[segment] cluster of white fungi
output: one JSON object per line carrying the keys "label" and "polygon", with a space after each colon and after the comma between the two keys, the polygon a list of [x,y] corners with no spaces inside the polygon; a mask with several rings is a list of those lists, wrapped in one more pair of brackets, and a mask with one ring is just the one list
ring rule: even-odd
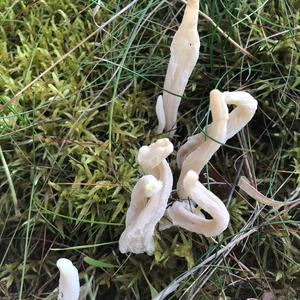
{"label": "cluster of white fungi", "polygon": [[[134,187],[131,196],[131,202],[126,215],[126,227],[119,240],[119,248],[122,253],[132,252],[137,254],[146,252],[149,256],[153,254],[155,249],[153,239],[155,228],[162,218],[166,220],[158,227],[162,230],[174,226],[179,226],[189,231],[211,237],[221,234],[228,226],[230,218],[227,208],[219,198],[198,181],[199,174],[217,150],[244,127],[252,118],[257,108],[257,102],[249,93],[241,91],[221,92],[215,89],[210,92],[210,108],[212,116],[212,121],[204,132],[189,137],[186,143],[181,146],[177,152],[177,165],[181,172],[177,184],[178,200],[168,207],[168,200],[172,190],[173,182],[173,175],[170,167],[166,159],[174,150],[173,143],[167,138],[160,139],[148,146],[144,146],[139,149],[137,160],[143,171],[147,174],[140,178]],[[199,0],[188,0],[186,6],[182,21],[173,39],[170,49],[171,53],[164,84],[163,95],[158,97],[156,105],[156,112],[158,119],[158,133],[166,132],[170,139],[176,130],[176,122],[179,105],[187,83],[199,57],[200,42],[197,29],[199,6]],[[69,260],[63,258],[56,261],[60,272],[59,291],[58,300],[79,300],[79,282],[78,271]],[[238,186],[259,202],[279,208],[282,203],[264,196],[251,186],[245,177],[241,177]],[[234,109],[229,113],[228,105],[234,105]],[[209,214],[212,218],[207,219],[202,210]]]}
{"label": "cluster of white fungi", "polygon": [[[252,119],[257,107],[257,102],[249,93],[240,91],[230,92],[222,92],[213,89],[210,93],[210,106],[212,117],[212,121],[205,132],[189,137],[186,143],[181,146],[177,152],[177,166],[181,170],[177,185],[177,192],[179,200],[174,202],[168,207],[168,200],[172,190],[173,180],[173,175],[166,159],[173,151],[173,146],[168,138],[160,139],[148,146],[143,146],[138,153],[138,163],[147,174],[139,180],[133,190],[131,197],[131,202],[126,215],[126,228],[119,239],[119,248],[122,253],[131,252],[136,254],[146,252],[149,256],[154,253],[153,235],[156,226],[164,216],[165,221],[159,228],[164,229],[174,226],[179,226],[187,230],[209,237],[217,236],[227,228],[230,218],[227,208],[219,198],[198,181],[199,174],[217,150],[246,125]],[[156,107],[156,112],[158,119],[158,133],[165,132],[171,138],[176,130],[176,124],[177,114],[181,99],[190,76],[197,62],[199,56],[200,42],[197,28],[198,22],[199,0],[188,0],[181,23],[173,39],[170,49],[171,54],[165,79],[163,95],[158,97]],[[236,105],[229,114],[228,105]],[[202,210],[209,214],[211,218],[206,218]]]}

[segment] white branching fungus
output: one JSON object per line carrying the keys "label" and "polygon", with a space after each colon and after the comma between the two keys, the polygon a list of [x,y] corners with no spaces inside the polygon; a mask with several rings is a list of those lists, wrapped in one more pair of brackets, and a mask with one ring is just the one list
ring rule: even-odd
{"label": "white branching fungus", "polygon": [[199,0],[188,0],[184,13],[182,21],[174,37],[170,48],[171,54],[165,79],[163,97],[158,97],[156,108],[157,115],[159,123],[158,132],[160,133],[164,130],[171,133],[170,131],[176,129],[176,123],[178,108],[183,94],[189,78],[195,66],[199,56],[200,41],[197,29],[198,20]]}
{"label": "white branching fungus", "polygon": [[212,116],[212,122],[207,130],[207,134],[201,143],[198,144],[196,149],[189,154],[182,163],[182,167],[181,171],[180,176],[177,183],[177,192],[180,199],[187,199],[187,191],[184,190],[183,185],[183,181],[188,171],[192,170],[199,174],[203,168],[208,162],[216,151],[220,148],[220,146],[226,142],[227,123],[229,118],[228,113],[228,109],[226,104],[224,95],[218,90],[214,90],[210,92],[210,104]]}
{"label": "white branching fungus", "polygon": [[200,211],[194,212],[195,208],[191,210],[185,201],[176,201],[168,210],[168,216],[173,224],[195,233],[202,234],[207,237],[211,237],[219,235],[227,228],[230,217],[226,208],[222,201],[215,195],[203,186],[198,180],[198,174],[193,171],[189,171],[186,175],[183,182],[184,188],[188,195],[198,206],[200,208],[209,213],[212,219],[206,219],[204,215]]}
{"label": "white branching fungus", "polygon": [[58,260],[56,264],[59,270],[60,274],[59,283],[59,287],[58,300],[77,300],[79,299],[80,287],[78,271],[76,267],[74,266],[70,260],[65,258],[62,258]]}
{"label": "white branching fungus", "polygon": [[126,219],[126,228],[122,234],[119,241],[119,248],[122,253],[131,252],[138,254],[145,252],[149,255],[153,255],[154,249],[153,236],[155,227],[165,213],[169,196],[171,192],[173,183],[173,178],[171,170],[166,159],[173,151],[173,145],[167,138],[158,140],[149,146],[144,146],[140,148],[137,159],[139,164],[145,172],[150,174],[142,177],[137,183],[132,191],[130,207],[127,212]]}
{"label": "white branching fungus", "polygon": [[[227,105],[234,105],[236,106],[233,110],[229,115],[229,119],[227,124],[226,141],[231,138],[243,128],[252,118],[257,108],[257,102],[249,93],[245,92],[237,91],[232,92],[224,92],[222,93],[225,99]],[[177,164],[179,169],[181,169],[183,161],[186,159],[189,154],[196,150],[199,145],[203,143],[207,137],[204,133],[200,133],[193,136],[189,137],[186,143],[180,147],[177,153]],[[213,125],[209,125],[207,131],[209,137],[210,127]]]}

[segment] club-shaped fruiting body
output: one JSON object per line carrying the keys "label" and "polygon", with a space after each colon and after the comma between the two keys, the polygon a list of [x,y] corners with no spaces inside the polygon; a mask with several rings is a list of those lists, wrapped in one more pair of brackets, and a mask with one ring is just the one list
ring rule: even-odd
{"label": "club-shaped fruiting body", "polygon": [[77,269],[72,263],[69,259],[64,258],[60,258],[57,262],[56,264],[58,268],[60,273],[59,284],[58,300],[77,300],[79,299],[80,287],[78,270]]}
{"label": "club-shaped fruiting body", "polygon": [[198,181],[198,174],[191,170],[186,175],[183,182],[184,189],[187,193],[188,197],[192,199],[200,208],[209,213],[212,219],[206,219],[204,215],[200,212],[195,213],[187,204],[186,201],[176,201],[168,210],[168,216],[173,224],[195,233],[202,234],[207,237],[217,236],[223,232],[227,228],[230,217],[228,212],[225,206],[221,200]]}
{"label": "club-shaped fruiting body", "polygon": [[145,172],[150,174],[142,177],[135,186],[132,192],[130,206],[126,215],[126,227],[119,240],[119,248],[122,253],[131,252],[138,254],[145,252],[149,255],[153,255],[154,249],[153,236],[156,225],[163,216],[167,206],[168,199],[172,189],[173,182],[173,178],[171,170],[166,160],[173,150],[173,144],[167,139],[161,139],[148,146],[144,146],[140,148],[137,159],[139,164]]}
{"label": "club-shaped fruiting body", "polygon": [[[245,92],[237,91],[232,92],[222,92],[223,96],[227,105],[234,105],[236,106],[229,115],[229,119],[227,125],[226,139],[224,143],[231,138],[241,130],[251,120],[254,115],[257,108],[257,102],[249,93]],[[197,149],[206,139],[206,135],[204,133],[200,133],[193,136],[189,137],[186,143],[180,147],[177,153],[177,164],[179,169],[181,169],[183,162],[187,157],[191,153]],[[207,128],[208,136],[210,131],[211,123]]]}
{"label": "club-shaped fruiting body", "polygon": [[[145,252],[149,254],[153,253],[154,249],[152,241],[152,235],[149,228],[148,236],[144,234],[145,229],[149,227],[152,220],[147,220],[149,219],[142,220],[144,214],[141,214],[146,207],[149,200],[153,196],[161,190],[162,186],[162,182],[157,180],[153,175],[145,175],[139,180],[133,189],[131,197],[131,203],[126,215],[126,219],[125,223],[126,227],[119,240],[119,248],[122,253],[130,252],[137,253],[141,253]],[[154,231],[154,227],[152,225],[150,229]]]}
{"label": "club-shaped fruiting body", "polygon": [[160,133],[164,130],[172,134],[176,128],[176,123],[178,108],[183,94],[189,78],[195,66],[199,56],[200,42],[197,28],[198,20],[199,0],[188,0],[183,17],[182,21],[177,31],[174,36],[170,49],[171,53],[166,75],[164,85],[163,97],[159,96],[156,105],[156,111],[159,123],[158,129],[158,133]]}
{"label": "club-shaped fruiting body", "polygon": [[229,116],[228,115],[228,109],[225,100],[224,96],[221,92],[217,90],[210,91],[210,104],[213,122],[210,125],[207,131],[207,135],[201,144],[198,145],[185,159],[182,164],[181,172],[177,184],[177,192],[180,199],[187,199],[187,193],[183,187],[183,181],[188,171],[192,170],[195,171],[198,175],[214,154],[226,140],[227,124]]}

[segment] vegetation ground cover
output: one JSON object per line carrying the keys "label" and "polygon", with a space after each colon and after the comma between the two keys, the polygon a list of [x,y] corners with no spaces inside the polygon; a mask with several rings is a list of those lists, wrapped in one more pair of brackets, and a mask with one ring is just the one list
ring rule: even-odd
{"label": "vegetation ground cover", "polygon": [[[0,299],[56,299],[53,291],[58,284],[57,258],[64,257],[71,259],[80,271],[81,284],[88,283],[89,299],[150,299],[181,276],[177,290],[169,295],[167,299],[240,299],[268,297],[272,294],[279,299],[300,299],[299,207],[287,207],[278,211],[257,204],[234,187],[241,173],[253,179],[260,192],[281,201],[297,200],[300,183],[299,108],[300,85],[299,74],[299,1],[200,1],[200,10],[216,24],[218,28],[207,18],[200,16],[198,29],[201,39],[200,58],[187,87],[181,106],[177,133],[173,140],[176,149],[192,134],[203,129],[209,120],[208,95],[213,88],[248,91],[259,101],[259,109],[250,124],[216,153],[201,177],[226,204],[231,214],[230,226],[221,237],[210,239],[176,228],[155,233],[156,252],[154,256],[119,254],[117,241],[122,231],[132,188],[142,173],[135,160],[138,148],[157,139],[156,129],[155,102],[162,89],[169,56],[169,46],[182,16],[184,5],[181,1],[137,1],[122,14],[118,14],[130,1],[102,1],[98,10],[95,1],[42,1],[1,0],[0,5],[0,147]],[[169,161],[175,171],[175,153]],[[170,201],[178,197],[174,189]],[[48,69],[39,80],[32,81]],[[235,41],[242,49],[233,44],[228,37]]]}

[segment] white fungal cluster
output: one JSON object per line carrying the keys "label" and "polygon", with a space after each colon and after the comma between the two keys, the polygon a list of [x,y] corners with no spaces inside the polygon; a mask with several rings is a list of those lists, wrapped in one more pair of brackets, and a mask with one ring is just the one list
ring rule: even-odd
{"label": "white fungal cluster", "polygon": [[[243,91],[223,92],[215,89],[210,92],[210,108],[212,116],[212,122],[207,127],[205,131],[188,138],[187,142],[178,149],[176,160],[180,174],[177,184],[177,190],[178,199],[168,207],[168,202],[173,186],[173,176],[172,171],[166,159],[170,156],[174,149],[172,142],[167,138],[159,139],[148,146],[141,147],[138,153],[137,162],[146,174],[140,178],[132,190],[130,206],[127,211],[125,223],[126,227],[119,239],[119,248],[121,253],[131,252],[136,254],[145,252],[149,255],[153,255],[155,248],[153,237],[157,225],[164,216],[169,223],[161,224],[160,229],[163,230],[172,226],[178,226],[186,230],[209,237],[220,235],[228,226],[230,219],[229,213],[223,202],[211,191],[199,182],[199,174],[219,148],[240,131],[253,117],[257,108],[257,101],[248,93]],[[187,2],[182,21],[173,39],[170,49],[170,59],[165,77],[163,94],[158,97],[156,105],[156,112],[158,120],[158,133],[164,132],[171,138],[176,130],[177,114],[180,103],[190,76],[193,71],[199,57],[200,41],[197,29],[199,5],[199,0],[187,0]],[[58,300],[77,300],[85,298],[84,293],[84,287],[80,288],[78,269],[67,258],[61,258],[56,262],[60,275],[58,293]],[[252,186],[246,178],[242,176],[239,180],[238,187],[260,203],[278,208],[286,204],[262,195]],[[211,218],[207,219],[203,211],[207,212]],[[228,106],[235,106],[230,113]],[[100,8],[98,4],[95,11]]]}
{"label": "white fungal cluster", "polygon": [[[173,178],[171,170],[166,160],[173,150],[173,144],[167,139],[161,139],[148,146],[144,146],[139,150],[138,162],[144,171],[149,174],[142,177],[137,183],[132,192],[131,203],[126,216],[126,228],[119,241],[119,248],[122,253],[128,252],[154,254],[153,236],[156,226],[164,215],[169,223],[160,225],[161,230],[174,226],[179,226],[187,230],[209,237],[220,235],[228,226],[230,217],[225,205],[218,197],[199,182],[198,177],[201,171],[221,145],[240,131],[252,118],[257,108],[257,102],[249,93],[240,91],[228,92],[222,92],[214,89],[210,94],[210,106],[212,117],[212,123],[208,125],[206,132],[199,133],[188,138],[187,142],[180,147],[177,153],[177,165],[181,172],[177,184],[177,192],[179,200],[174,202],[167,209],[167,203],[172,188]],[[156,112],[158,119],[158,133],[165,132],[171,138],[176,129],[177,114],[180,102],[189,78],[198,60],[200,44],[197,28],[199,4],[199,0],[188,0],[182,21],[173,39],[171,46],[171,54],[165,79],[163,95],[158,97],[156,105]],[[210,214],[211,219],[207,219],[200,209]],[[234,109],[229,113],[228,106],[235,105]],[[240,180],[240,187],[246,185]],[[272,203],[264,199],[264,203]]]}

